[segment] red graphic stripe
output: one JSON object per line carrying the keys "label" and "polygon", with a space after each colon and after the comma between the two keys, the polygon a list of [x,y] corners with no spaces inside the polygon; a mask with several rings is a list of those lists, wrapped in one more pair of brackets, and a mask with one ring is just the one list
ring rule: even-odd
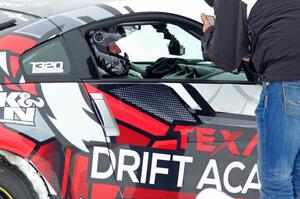
{"label": "red graphic stripe", "polygon": [[116,138],[116,142],[119,144],[123,144],[135,146],[146,146],[149,144],[150,140],[151,139],[147,137],[142,135],[137,132],[126,127],[122,125],[118,125],[118,127],[120,131],[120,135]]}
{"label": "red graphic stripe", "polygon": [[118,191],[118,186],[113,185],[101,184],[93,184],[92,188],[92,192],[91,199],[101,199],[99,198],[108,199],[115,199],[117,197]]}
{"label": "red graphic stripe", "polygon": [[14,53],[21,54],[27,50],[30,49],[35,46],[37,42],[35,40],[28,38],[16,35],[7,35],[1,38],[0,39],[0,49],[2,50],[6,50],[10,51]]}
{"label": "red graphic stripe", "polygon": [[27,92],[33,95],[38,96],[38,92],[35,84],[27,83],[25,84],[20,84],[20,86],[22,89],[22,90]]}
{"label": "red graphic stripe", "polygon": [[68,147],[66,151],[65,157],[64,172],[62,182],[62,195],[61,193],[62,198],[65,198],[67,189],[68,180],[69,172],[71,157],[72,152],[71,151]]}
{"label": "red graphic stripe", "polygon": [[7,88],[14,91],[21,91],[21,89],[14,84],[12,84],[10,80],[6,77],[5,77],[4,81],[5,83]]}
{"label": "red graphic stripe", "polygon": [[136,188],[126,187],[123,193],[123,197],[126,198],[146,199],[176,199],[195,199],[196,195],[197,194],[192,193],[188,193],[169,191],[159,190],[140,188]]}
{"label": "red graphic stripe", "polygon": [[19,62],[19,58],[16,56],[10,56],[10,65],[13,77],[16,78],[17,74],[19,71],[20,67]]}
{"label": "red graphic stripe", "polygon": [[246,148],[243,153],[243,156],[247,157],[247,156],[251,155],[252,151],[257,147],[258,141],[258,134],[255,134],[253,138],[251,140],[249,144]]}
{"label": "red graphic stripe", "polygon": [[57,193],[60,189],[60,182],[58,178],[57,177],[56,172],[57,166],[61,166],[57,163],[62,160],[57,157],[57,155],[56,150],[59,144],[57,141],[52,141],[52,142],[42,145],[34,155],[31,160],[34,164],[47,180]]}
{"label": "red graphic stripe", "polygon": [[71,190],[72,198],[88,198],[88,192],[89,186],[87,181],[88,167],[88,157],[87,157],[80,155],[76,155],[76,160],[75,158],[74,165],[72,179],[72,185]]}
{"label": "red graphic stripe", "polygon": [[138,128],[155,136],[165,136],[169,126],[138,110],[109,95],[91,86],[92,85],[85,84],[86,87],[89,93],[99,93],[103,94],[115,118]]}
{"label": "red graphic stripe", "polygon": [[0,149],[8,151],[16,154],[24,158],[27,158],[32,152],[35,146],[35,143],[15,132],[6,128],[2,125],[0,125]]}
{"label": "red graphic stripe", "polygon": [[160,141],[155,141],[152,147],[158,149],[174,150],[178,149],[177,148],[177,140],[164,140]]}

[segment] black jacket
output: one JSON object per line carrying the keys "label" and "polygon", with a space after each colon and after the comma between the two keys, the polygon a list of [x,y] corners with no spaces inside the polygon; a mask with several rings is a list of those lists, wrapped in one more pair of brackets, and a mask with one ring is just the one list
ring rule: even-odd
{"label": "black jacket", "polygon": [[204,56],[208,56],[215,64],[226,71],[232,71],[240,65],[242,57],[250,54],[256,71],[262,74],[263,78],[268,81],[289,81],[300,80],[300,0],[258,0],[251,10],[249,17],[247,17],[247,4],[240,0],[215,0],[214,5],[216,20],[216,25],[208,29],[204,36],[203,42],[204,52]]}

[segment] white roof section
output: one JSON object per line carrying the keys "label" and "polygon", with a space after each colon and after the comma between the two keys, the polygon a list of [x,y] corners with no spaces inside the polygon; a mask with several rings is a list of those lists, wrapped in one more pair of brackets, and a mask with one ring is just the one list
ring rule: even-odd
{"label": "white roof section", "polygon": [[120,1],[105,3],[106,4],[111,6],[115,8],[124,14],[126,14],[129,12],[123,7],[127,6],[131,8],[134,12],[147,12],[151,11],[156,12],[163,12],[176,14],[184,16],[190,18],[199,22],[202,22],[200,17],[201,13],[204,13],[210,15],[214,15],[214,13],[213,8],[212,8],[203,0],[123,0],[125,1]]}

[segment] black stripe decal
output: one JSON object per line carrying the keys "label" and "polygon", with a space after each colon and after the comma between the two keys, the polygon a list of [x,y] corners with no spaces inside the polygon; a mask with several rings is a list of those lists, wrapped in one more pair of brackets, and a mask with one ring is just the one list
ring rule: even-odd
{"label": "black stripe decal", "polygon": [[90,22],[96,21],[94,19],[88,16],[82,16],[77,18],[79,18],[79,19],[87,23],[92,23]]}
{"label": "black stripe decal", "polygon": [[125,9],[130,13],[134,13],[133,9],[128,6],[124,6]]}
{"label": "black stripe decal", "polygon": [[200,93],[192,86],[188,84],[183,84],[183,85],[186,90],[193,98],[198,104],[201,108],[202,109],[201,111],[195,110],[195,111],[199,112],[200,115],[213,116],[217,115],[216,114],[216,113],[206,100],[202,97]]}
{"label": "black stripe decal", "polygon": [[122,13],[113,7],[110,6],[105,4],[101,4],[97,5],[97,6],[107,11],[116,16],[117,15],[121,15]]}

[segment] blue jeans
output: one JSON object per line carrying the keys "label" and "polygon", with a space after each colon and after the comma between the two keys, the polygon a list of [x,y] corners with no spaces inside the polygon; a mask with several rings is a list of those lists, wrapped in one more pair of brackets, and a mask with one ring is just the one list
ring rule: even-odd
{"label": "blue jeans", "polygon": [[258,170],[261,187],[260,195],[261,199],[293,199],[298,197],[300,199],[300,155],[299,151],[300,145],[300,81],[296,81],[292,82],[280,82],[264,83],[263,86],[259,104],[256,111],[258,130]]}

